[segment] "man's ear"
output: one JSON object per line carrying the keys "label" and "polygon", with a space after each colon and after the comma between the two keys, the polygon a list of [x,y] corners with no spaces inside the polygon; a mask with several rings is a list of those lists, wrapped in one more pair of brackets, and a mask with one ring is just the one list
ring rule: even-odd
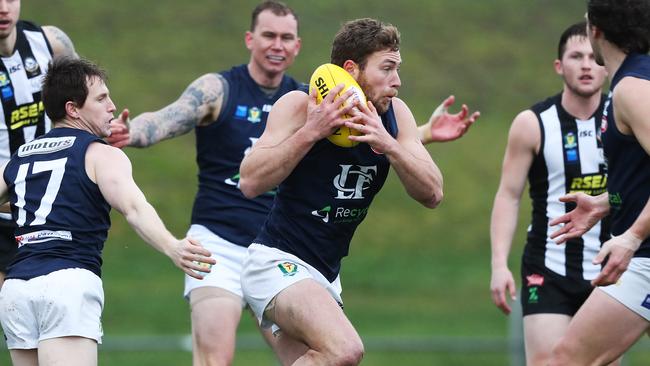
{"label": "man's ear", "polygon": [[79,114],[78,109],[75,103],[71,101],[67,101],[69,102],[66,102],[65,107],[66,115],[67,115],[75,119],[79,118]]}
{"label": "man's ear", "polygon": [[360,69],[359,65],[355,62],[351,60],[346,60],[343,64],[343,69],[345,69],[348,73],[352,75],[352,77],[357,81],[360,73]]}
{"label": "man's ear", "polygon": [[562,61],[558,59],[557,58],[554,62],[554,68],[556,73],[561,76],[562,74],[563,76],[563,68]]}

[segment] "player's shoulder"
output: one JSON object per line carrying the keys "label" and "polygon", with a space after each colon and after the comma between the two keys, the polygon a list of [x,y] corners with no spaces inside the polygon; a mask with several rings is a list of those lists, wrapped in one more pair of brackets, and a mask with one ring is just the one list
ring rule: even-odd
{"label": "player's shoulder", "polygon": [[86,154],[87,154],[87,157],[104,161],[115,160],[124,160],[124,159],[128,160],[128,157],[125,152],[121,149],[117,148],[105,143],[98,141],[92,141],[88,146]]}
{"label": "player's shoulder", "polygon": [[411,122],[415,123],[414,117],[409,107],[404,101],[397,97],[393,97],[391,101],[393,112],[398,123]]}
{"label": "player's shoulder", "polygon": [[214,72],[210,72],[212,73],[207,73],[200,76],[193,81],[189,86],[194,86],[203,89],[223,88],[226,83],[227,85],[227,81],[220,73]]}
{"label": "player's shoulder", "polygon": [[307,104],[310,96],[306,91],[302,90],[294,90],[285,94],[276,101],[273,108],[274,110],[278,106],[282,106],[291,107],[291,105],[296,105],[296,106],[304,104],[305,105]]}

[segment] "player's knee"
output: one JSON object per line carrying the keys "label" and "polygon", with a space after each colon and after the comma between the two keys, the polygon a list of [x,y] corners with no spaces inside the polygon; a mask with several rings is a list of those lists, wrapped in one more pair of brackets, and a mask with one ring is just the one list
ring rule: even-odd
{"label": "player's knee", "polygon": [[196,336],[195,341],[194,359],[193,366],[228,366],[232,364],[234,357],[234,349],[231,347],[225,347],[213,338]]}
{"label": "player's knee", "polygon": [[334,364],[338,366],[354,366],[358,365],[361,361],[364,355],[364,348],[363,344],[360,339],[354,342],[347,342],[337,353],[335,357]]}
{"label": "player's knee", "polygon": [[548,363],[549,366],[559,366],[570,365],[570,358],[571,352],[567,346],[564,342],[560,341],[552,350],[550,359]]}

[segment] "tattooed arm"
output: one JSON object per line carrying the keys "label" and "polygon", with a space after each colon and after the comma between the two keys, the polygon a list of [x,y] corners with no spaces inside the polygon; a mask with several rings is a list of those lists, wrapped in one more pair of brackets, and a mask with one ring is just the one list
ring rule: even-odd
{"label": "tattooed arm", "polygon": [[142,113],[127,124],[128,111],[123,112],[120,117],[114,120],[111,124],[112,135],[108,139],[109,143],[117,147],[121,147],[127,145],[137,147],[145,147],[166,139],[182,135],[190,131],[195,127],[208,125],[217,119],[221,110],[223,102],[227,98],[228,83],[220,74],[213,73],[204,75],[193,81],[175,102],[157,111]]}
{"label": "tattooed arm", "polygon": [[76,58],[78,57],[71,40],[62,30],[54,26],[43,26],[42,28],[52,48],[54,56],[68,56]]}

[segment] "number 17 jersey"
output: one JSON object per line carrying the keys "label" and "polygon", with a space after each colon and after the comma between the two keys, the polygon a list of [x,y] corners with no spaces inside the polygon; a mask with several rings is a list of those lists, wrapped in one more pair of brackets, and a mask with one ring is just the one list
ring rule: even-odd
{"label": "number 17 jersey", "polygon": [[65,268],[84,268],[101,277],[101,254],[110,224],[110,206],[103,197],[96,183],[92,182],[86,173],[85,158],[88,146],[95,141],[103,143],[97,136],[83,130],[68,128],[56,128],[41,137],[21,146],[10,160],[4,171],[4,179],[9,188],[12,216],[17,225],[16,236],[18,247],[17,255],[7,269],[7,279],[13,278],[26,280]]}

